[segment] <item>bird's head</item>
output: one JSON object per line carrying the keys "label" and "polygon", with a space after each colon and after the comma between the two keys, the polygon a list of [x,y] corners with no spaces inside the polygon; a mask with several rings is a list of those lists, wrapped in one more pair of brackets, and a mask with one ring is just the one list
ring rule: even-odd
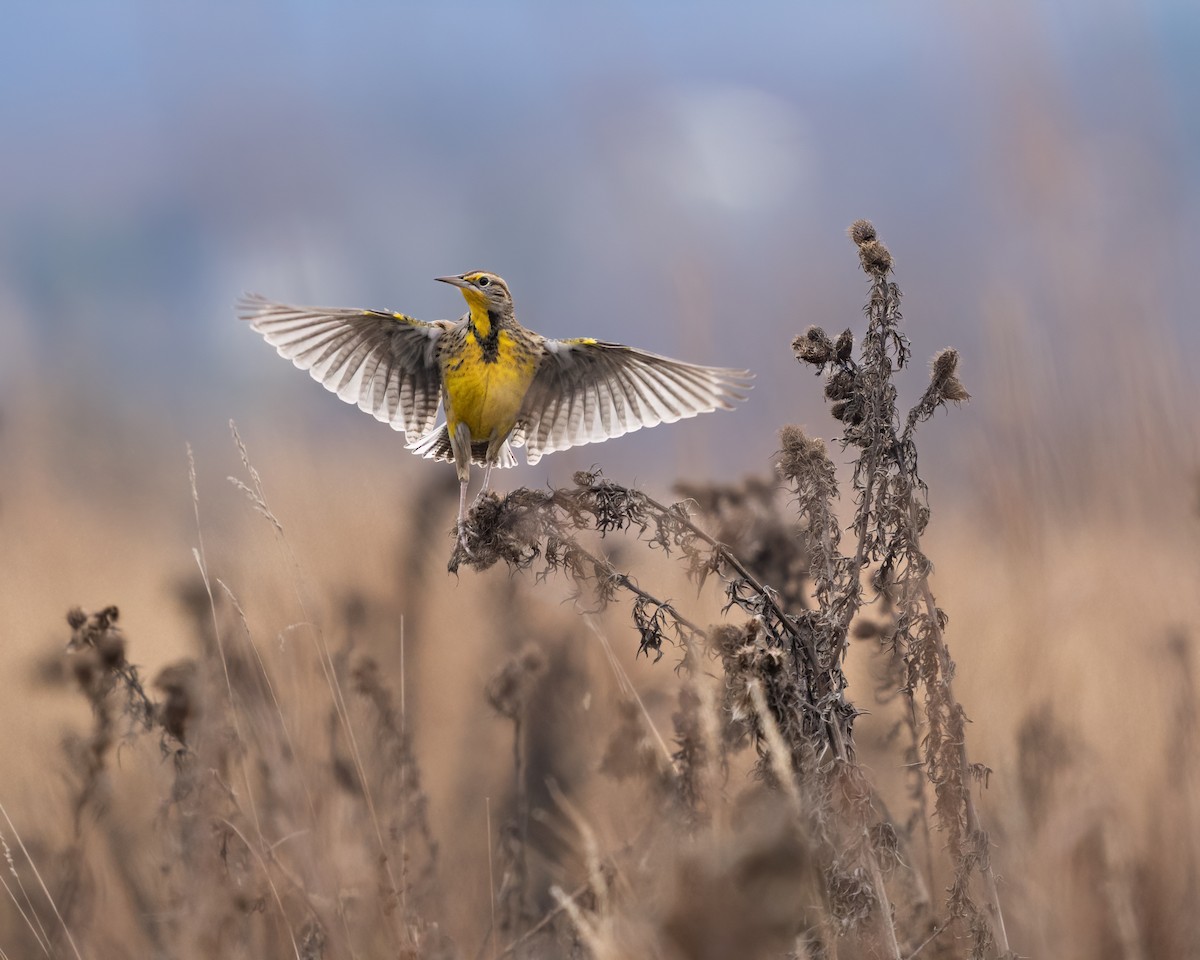
{"label": "bird's head", "polygon": [[441,277],[435,279],[460,288],[473,313],[477,310],[496,313],[506,313],[512,310],[512,298],[506,282],[495,274],[484,271],[471,271],[461,275]]}

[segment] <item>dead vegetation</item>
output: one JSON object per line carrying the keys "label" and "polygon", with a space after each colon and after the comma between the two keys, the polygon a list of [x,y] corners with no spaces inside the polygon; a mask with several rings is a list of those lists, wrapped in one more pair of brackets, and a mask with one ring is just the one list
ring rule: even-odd
{"label": "dead vegetation", "polygon": [[[472,763],[507,767],[503,788],[486,794],[473,779],[450,817],[437,817],[422,769],[445,758],[418,751],[407,701],[405,631],[384,598],[347,597],[339,621],[321,625],[300,563],[235,430],[245,478],[235,481],[280,547],[300,616],[264,642],[232,589],[210,569],[194,468],[197,574],[180,593],[194,624],[194,654],[159,671],[147,691],[113,608],[68,614],[67,676],[91,707],[91,732],[67,745],[72,815],[67,833],[31,838],[4,814],[6,912],[0,914],[0,957],[503,957],[820,958],[844,957],[1189,956],[1200,946],[1193,913],[1200,817],[1191,639],[1182,627],[1171,639],[1175,744],[1161,777],[1173,805],[1160,830],[1139,844],[1120,829],[1115,807],[1099,801],[1075,736],[1047,703],[1020,728],[1020,769],[1010,785],[1029,841],[1017,842],[1013,817],[988,825],[979,807],[991,773],[970,748],[966,712],[956,696],[948,616],[934,597],[925,542],[932,511],[918,466],[917,433],[938,409],[967,400],[953,348],[935,354],[927,387],[911,409],[901,407],[895,377],[911,360],[890,253],[864,220],[850,227],[869,286],[865,329],[832,335],[812,326],[792,343],[797,360],[821,377],[837,431],[828,444],[794,425],[781,429],[774,476],[727,485],[680,484],[675,504],[585,470],[567,487],[484,496],[472,511],[466,545],[449,559],[460,590],[483,592],[493,619],[482,624],[421,603],[433,576],[410,546],[400,557],[410,620],[437,643],[459,643],[467,629],[488,635],[478,702],[458,709],[503,732],[504,749]],[[485,857],[447,863],[437,822],[478,833]],[[1078,870],[1105,880],[1049,904],[1029,894],[1035,876],[1050,888]],[[659,683],[648,693],[632,681],[619,650],[626,645],[658,664]],[[1100,916],[1089,939],[1047,938],[1055,917]],[[851,648],[868,661],[874,686],[850,696]],[[533,610],[529,598],[567,585],[569,602],[551,614]],[[863,744],[858,722],[878,711],[886,734]],[[380,664],[377,651],[400,639],[399,671]],[[1018,930],[1043,932],[1031,947],[1008,934],[1015,909]],[[906,772],[899,789],[875,775],[886,764]],[[1024,865],[1029,878],[996,876],[1007,843],[1009,870]],[[848,494],[843,498],[835,458],[849,461]],[[698,599],[680,601],[681,572]]]}

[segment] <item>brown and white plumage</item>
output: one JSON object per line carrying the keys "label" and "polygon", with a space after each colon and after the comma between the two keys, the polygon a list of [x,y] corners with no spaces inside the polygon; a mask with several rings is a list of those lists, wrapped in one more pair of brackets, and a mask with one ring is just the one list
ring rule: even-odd
{"label": "brown and white plumage", "polygon": [[296,307],[273,302],[257,295],[247,295],[238,302],[239,314],[283,356],[341,398],[404,433],[409,443],[429,433],[434,427],[441,397],[441,382],[437,359],[437,343],[442,333],[454,326],[449,321],[425,322],[398,314],[369,310]]}
{"label": "brown and white plumage", "polygon": [[[497,275],[479,271],[439,279],[460,287],[470,309],[460,320],[427,322],[387,311],[292,307],[249,295],[239,303],[239,314],[281,354],[342,398],[405,433],[407,446],[426,458],[455,461],[463,488],[463,506],[470,463],[506,467],[516,464],[510,448],[523,446],[527,463],[534,464],[545,454],[732,406],[750,386],[747,371],[694,365],[625,346],[589,339],[554,340],[525,329],[515,318],[508,286]],[[446,421],[435,428],[439,401]]]}
{"label": "brown and white plumage", "polygon": [[646,427],[669,423],[718,409],[729,409],[749,385],[749,375],[744,371],[693,365],[615,343],[587,340],[542,340],[544,352],[537,372],[525,398],[521,422],[527,463],[536,463],[543,454],[616,437]]}

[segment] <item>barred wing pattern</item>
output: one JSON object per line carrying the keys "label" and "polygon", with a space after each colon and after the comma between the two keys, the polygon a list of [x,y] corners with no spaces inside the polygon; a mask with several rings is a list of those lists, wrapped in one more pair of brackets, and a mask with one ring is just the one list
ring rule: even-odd
{"label": "barred wing pattern", "polygon": [[381,311],[296,307],[272,302],[256,295],[248,295],[238,302],[238,314],[286,358],[338,396],[404,433],[409,443],[427,435],[434,427],[441,391],[441,379],[437,356],[437,339],[454,325],[447,321],[428,322]]}
{"label": "barred wing pattern", "polygon": [[638,429],[673,422],[720,408],[729,409],[749,386],[752,375],[746,371],[693,365],[618,344],[584,339],[543,341],[545,353],[522,407],[519,425],[511,440],[514,446],[524,442],[527,463],[535,464],[543,454],[620,436]]}

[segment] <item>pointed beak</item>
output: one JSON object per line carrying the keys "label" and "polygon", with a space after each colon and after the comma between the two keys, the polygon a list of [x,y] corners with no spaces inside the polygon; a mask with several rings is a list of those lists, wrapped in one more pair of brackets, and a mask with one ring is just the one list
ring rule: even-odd
{"label": "pointed beak", "polygon": [[446,283],[464,289],[472,287],[462,276],[445,276],[435,278],[436,281]]}

